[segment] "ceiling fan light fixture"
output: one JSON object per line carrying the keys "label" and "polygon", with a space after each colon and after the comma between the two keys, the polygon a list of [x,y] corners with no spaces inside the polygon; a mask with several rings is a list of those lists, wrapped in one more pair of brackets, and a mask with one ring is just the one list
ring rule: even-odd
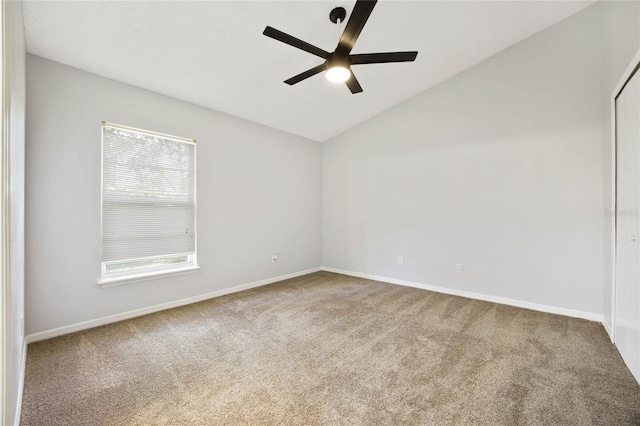
{"label": "ceiling fan light fixture", "polygon": [[350,68],[351,63],[347,54],[335,52],[327,56],[326,65],[326,77],[330,82],[337,83],[343,83],[350,79],[352,74]]}
{"label": "ceiling fan light fixture", "polygon": [[337,83],[343,83],[347,81],[351,76],[351,71],[346,66],[337,65],[330,68],[326,70],[326,77],[330,82]]}

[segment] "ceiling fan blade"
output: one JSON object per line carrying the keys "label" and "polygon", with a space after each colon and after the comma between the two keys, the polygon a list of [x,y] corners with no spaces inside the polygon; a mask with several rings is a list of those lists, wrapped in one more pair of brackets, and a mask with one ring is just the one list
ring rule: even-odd
{"label": "ceiling fan blade", "polygon": [[358,0],[355,5],[336,49],[336,51],[347,54],[351,52],[364,26],[377,2],[377,0]]}
{"label": "ceiling fan blade", "polygon": [[353,75],[353,71],[350,78],[345,82],[352,94],[354,94],[362,92],[363,90],[354,74]]}
{"label": "ceiling fan blade", "polygon": [[324,59],[328,57],[329,53],[324,50],[310,44],[285,33],[269,26],[267,26],[264,31],[263,34],[269,37],[284,43],[320,57]]}
{"label": "ceiling fan blade", "polygon": [[326,67],[324,63],[320,65],[310,69],[293,77],[289,79],[284,81],[286,84],[293,85],[302,81],[325,70]]}
{"label": "ceiling fan blade", "polygon": [[400,62],[409,62],[414,61],[418,53],[417,51],[410,51],[406,52],[393,52],[383,53],[361,54],[350,55],[351,63],[352,65],[361,64],[387,63]]}

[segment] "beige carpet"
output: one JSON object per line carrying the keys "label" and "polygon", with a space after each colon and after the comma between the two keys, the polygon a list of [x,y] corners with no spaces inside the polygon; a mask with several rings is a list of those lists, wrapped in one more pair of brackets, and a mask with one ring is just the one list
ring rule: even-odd
{"label": "beige carpet", "polygon": [[321,272],[244,292],[29,345],[21,425],[106,425],[323,424],[375,425],[417,424],[548,425],[609,425],[640,424],[640,389],[598,323],[333,274]]}

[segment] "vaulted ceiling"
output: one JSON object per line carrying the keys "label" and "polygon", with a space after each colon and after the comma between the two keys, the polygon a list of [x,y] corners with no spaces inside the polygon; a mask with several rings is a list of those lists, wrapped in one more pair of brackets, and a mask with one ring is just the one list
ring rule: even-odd
{"label": "vaulted ceiling", "polygon": [[269,25],[328,51],[333,51],[337,42],[336,26],[329,19],[329,13],[336,5],[345,7],[348,18],[355,1],[202,1],[198,2],[102,1],[52,2],[27,0],[24,5],[27,52],[103,76],[224,112],[318,141],[326,140],[433,86],[590,5],[590,1],[379,1],[354,48],[353,53],[417,50],[419,54],[414,63],[362,65],[353,67],[365,92],[353,96],[344,84],[331,84],[320,74],[293,86],[284,85],[283,80],[322,63],[322,59],[264,36],[261,32]]}

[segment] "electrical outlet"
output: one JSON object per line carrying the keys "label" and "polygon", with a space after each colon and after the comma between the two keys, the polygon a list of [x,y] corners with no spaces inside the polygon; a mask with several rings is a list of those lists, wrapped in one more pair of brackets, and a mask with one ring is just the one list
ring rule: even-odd
{"label": "electrical outlet", "polygon": [[278,260],[278,254],[276,253],[275,252],[272,256],[271,261],[272,259],[272,263],[276,263]]}
{"label": "electrical outlet", "polygon": [[463,264],[461,263],[456,263],[456,272],[458,273],[462,273],[463,271]]}
{"label": "electrical outlet", "polygon": [[397,263],[398,265],[402,265],[404,264],[404,260],[403,256],[398,256],[397,259]]}

